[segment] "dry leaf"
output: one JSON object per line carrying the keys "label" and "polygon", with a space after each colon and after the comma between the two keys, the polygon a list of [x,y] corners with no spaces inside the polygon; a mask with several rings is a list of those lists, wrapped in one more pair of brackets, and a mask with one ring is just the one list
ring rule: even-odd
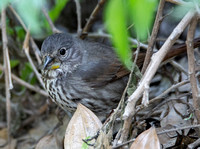
{"label": "dry leaf", "polygon": [[156,131],[154,127],[153,127],[149,129],[140,134],[136,139],[131,146],[131,148],[129,149],[160,149],[160,144]]}
{"label": "dry leaf", "polygon": [[111,149],[112,148],[109,143],[108,136],[102,131],[100,131],[100,133],[95,144],[95,148],[102,149]]}
{"label": "dry leaf", "polygon": [[7,139],[8,138],[7,133],[8,135],[7,128],[4,128],[0,130],[0,138],[5,139]]}
{"label": "dry leaf", "polygon": [[4,140],[0,138],[0,149],[16,149],[17,147],[17,140],[15,139],[11,139],[11,142],[8,144],[7,140]]}
{"label": "dry leaf", "polygon": [[[64,148],[67,149],[81,149],[84,143],[82,140],[82,139],[86,139],[94,136],[101,127],[102,125],[101,121],[100,121],[94,113],[84,106],[80,104],[79,103],[77,109],[69,123],[66,131],[64,143]],[[93,144],[94,142],[95,141],[91,142],[89,142]]]}
{"label": "dry leaf", "polygon": [[54,135],[49,135],[47,136],[46,136],[41,139],[40,140],[37,145],[36,148],[37,149],[59,149],[60,148],[59,143],[58,145],[56,139]]}

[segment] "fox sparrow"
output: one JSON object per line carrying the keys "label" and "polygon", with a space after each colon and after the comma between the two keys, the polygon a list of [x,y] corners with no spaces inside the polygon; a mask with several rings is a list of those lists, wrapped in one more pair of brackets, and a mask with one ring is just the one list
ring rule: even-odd
{"label": "fox sparrow", "polygon": [[116,108],[127,82],[128,78],[129,71],[123,67],[120,61],[119,61],[112,48],[100,43],[84,41],[65,33],[61,33],[59,34],[55,34],[50,36],[45,39],[42,45],[41,52],[43,63],[42,76],[46,89],[52,100],[65,110],[71,111],[75,111],[77,103],[81,103],[93,111],[98,114],[105,114],[109,113],[111,109]]}
{"label": "fox sparrow", "polygon": [[[84,41],[65,33],[61,33],[59,34],[55,34],[50,36],[45,39],[42,45],[41,52],[43,63],[42,76],[46,89],[52,100],[65,110],[71,111],[71,112],[76,110],[77,103],[81,103],[93,111],[98,115],[107,114],[109,113],[111,109],[116,108],[125,87],[127,83],[129,71],[125,69],[118,59],[114,52],[112,48],[100,43]],[[166,55],[165,59],[168,59],[187,50],[185,44],[181,44],[173,47],[170,52]],[[139,54],[139,57],[137,61],[137,65],[141,65],[143,62],[145,54]],[[195,47],[199,45],[199,41],[197,41],[195,45]]]}

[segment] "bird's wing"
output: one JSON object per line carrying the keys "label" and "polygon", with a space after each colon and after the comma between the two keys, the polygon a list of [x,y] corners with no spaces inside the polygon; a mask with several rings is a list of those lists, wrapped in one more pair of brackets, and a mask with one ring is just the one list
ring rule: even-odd
{"label": "bird's wing", "polygon": [[116,80],[125,76],[129,74],[130,72],[122,66],[122,64],[117,60],[111,61],[113,62],[109,61],[101,60],[103,61],[94,62],[90,62],[86,65],[88,66],[81,66],[78,73],[80,74],[81,79],[88,83],[91,87],[99,87]]}
{"label": "bird's wing", "polygon": [[[97,43],[91,43],[88,50],[86,55],[88,55],[86,59],[85,59],[83,64],[78,68],[77,72],[82,80],[86,82],[92,87],[99,87],[106,84],[119,79],[129,74],[130,73],[129,70],[126,69],[118,59],[117,57],[111,48]],[[95,53],[94,51],[95,49]]]}

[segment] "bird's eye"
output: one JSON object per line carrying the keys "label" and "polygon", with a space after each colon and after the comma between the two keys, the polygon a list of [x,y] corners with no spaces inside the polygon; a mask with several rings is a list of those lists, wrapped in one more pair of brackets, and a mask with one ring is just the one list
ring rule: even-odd
{"label": "bird's eye", "polygon": [[60,55],[65,55],[66,51],[66,48],[61,48],[59,52],[60,52]]}

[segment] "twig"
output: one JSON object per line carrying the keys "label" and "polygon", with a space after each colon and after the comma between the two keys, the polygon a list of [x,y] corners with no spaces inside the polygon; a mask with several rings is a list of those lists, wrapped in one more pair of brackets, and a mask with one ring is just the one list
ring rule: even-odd
{"label": "twig", "polygon": [[[186,44],[184,43],[180,43],[182,44],[173,45],[169,52],[166,55],[163,61],[165,61],[171,58],[187,51],[186,48]],[[92,37],[96,38],[100,37],[107,38],[112,38],[109,34],[103,33],[90,33],[89,32],[88,37]],[[199,47],[200,45],[200,38],[198,37],[199,38],[195,38],[194,41],[194,48]],[[132,44],[136,44],[139,42],[135,39],[131,38],[129,38],[129,40]],[[140,42],[140,47],[146,49],[147,49],[148,46],[147,45]]]}
{"label": "twig", "polygon": [[7,82],[8,84],[7,89],[10,90],[13,88],[12,80],[11,77],[11,73],[10,62],[8,48],[8,41],[6,31],[6,13],[4,8],[2,11],[1,21],[2,23],[2,36],[3,46],[4,60],[5,74],[7,78],[6,80],[9,82]]}
{"label": "twig", "polygon": [[[34,53],[36,57],[38,64],[40,65],[42,62],[39,55],[40,55],[40,50],[39,49],[34,40],[32,37],[30,37],[31,45],[34,50]],[[38,50],[39,52],[37,52]]]}
{"label": "twig", "polygon": [[[34,52],[35,55],[37,60],[38,64],[41,64],[41,60],[39,54],[40,56],[40,51],[38,47],[34,41],[32,37],[30,37],[30,41],[31,41]],[[28,29],[27,28],[20,17],[14,9],[9,5],[10,6],[8,6],[11,11],[12,13],[13,11],[13,13],[16,17],[26,32],[28,32]]]}
{"label": "twig", "polygon": [[[130,119],[135,113],[135,106],[137,102],[141,96],[144,91],[144,87],[146,84],[150,84],[150,82],[155,74],[160,64],[164,58],[167,53],[178,38],[180,35],[191,21],[194,16],[194,12],[193,11],[189,11],[177,26],[173,31],[161,48],[157,53],[155,53],[143,77],[140,82],[138,87],[133,94],[129,97],[127,105],[124,112],[123,117],[125,120],[126,121]],[[123,133],[128,133],[124,131],[123,129]],[[127,126],[125,127],[129,127],[131,126]]]}
{"label": "twig", "polygon": [[199,16],[200,13],[199,2],[198,2],[195,0],[193,0],[193,4],[195,5],[195,8]]}
{"label": "twig", "polygon": [[121,133],[121,127],[118,131],[118,132],[113,142],[113,147],[116,147],[117,145],[117,143],[120,137]]}
{"label": "twig", "polygon": [[182,5],[190,3],[191,2],[186,2],[182,0],[165,0],[168,2],[175,4]]}
{"label": "twig", "polygon": [[188,145],[188,149],[193,149],[199,146],[200,146],[200,138],[198,139],[192,143]]}
{"label": "twig", "polygon": [[80,38],[84,39],[86,37],[87,33],[95,19],[98,13],[103,6],[106,1],[107,0],[100,0],[93,11],[88,20],[82,31],[81,36],[80,34]]}
{"label": "twig", "polygon": [[161,0],[159,4],[159,5],[155,21],[152,32],[150,39],[150,42],[149,42],[146,54],[145,59],[141,73],[144,74],[145,71],[151,59],[151,57],[153,53],[153,47],[155,43],[159,28],[160,25],[162,20],[163,10],[165,4],[165,0]]}
{"label": "twig", "polygon": [[188,66],[188,69],[189,75],[191,86],[192,93],[193,99],[193,105],[195,110],[195,114],[198,122],[200,125],[200,99],[198,90],[197,85],[197,81],[195,75],[195,59],[194,55],[193,42],[196,26],[198,21],[197,17],[195,17],[193,18],[188,30],[186,45],[187,43]]}
{"label": "twig", "polygon": [[156,102],[156,100],[157,100],[164,97],[173,90],[188,83],[189,83],[189,80],[184,80],[180,82],[171,86],[171,87],[166,90],[161,94],[151,100],[150,99],[150,103]]}
{"label": "twig", "polygon": [[31,115],[30,117],[23,121],[20,127],[21,128],[23,128],[29,124],[33,122],[34,122],[35,119],[39,116],[46,112],[48,108],[48,104],[46,103],[40,107],[39,110],[38,110],[34,113],[37,113],[35,115]]}
{"label": "twig", "polygon": [[44,90],[38,87],[32,85],[17,77],[16,75],[12,74],[12,77],[16,82],[25,87],[42,95],[48,97],[49,96],[47,92]]}
{"label": "twig", "polygon": [[[11,73],[11,76],[13,80],[14,80],[19,84],[27,88],[40,94],[44,96],[48,97],[48,93],[44,90],[43,90],[40,88],[32,85],[26,82],[15,75]],[[1,64],[0,65],[0,69],[1,71],[5,71],[5,70]]]}
{"label": "twig", "polygon": [[[140,44],[138,40],[138,45],[137,47],[136,54],[133,65],[131,71],[130,76],[129,74],[129,79],[126,87],[124,91],[121,99],[120,102],[121,104],[121,102],[124,103],[124,100],[128,89],[132,80],[132,77],[134,72],[135,66],[134,64],[138,63],[137,62],[138,55],[140,50]],[[127,133],[122,133],[119,141],[117,142],[120,143],[124,142],[124,140],[126,140],[128,136],[128,133],[129,127],[127,127],[125,126],[130,126],[131,122],[132,122],[132,118],[128,119],[126,119],[128,120],[124,122],[124,125],[125,127],[123,127],[123,131]]]}
{"label": "twig", "polygon": [[168,62],[177,69],[182,72],[186,75],[188,75],[187,71],[179,64],[175,61],[173,59],[172,61]]}
{"label": "twig", "polygon": [[[88,37],[92,37],[96,38],[100,37],[107,38],[112,38],[112,36],[108,34],[104,33],[88,33]],[[146,44],[142,43],[137,40],[138,39],[134,39],[130,37],[129,36],[129,41],[133,44],[138,44],[138,42],[139,42],[140,46],[140,48],[148,49],[147,48],[148,46]]]}
{"label": "twig", "polygon": [[[19,84],[26,87],[27,88],[38,93],[47,97],[48,97],[48,93],[44,90],[43,90],[38,87],[36,87],[32,85],[17,77],[16,75],[12,74],[11,75],[12,79],[14,80]],[[0,63],[0,70],[4,71],[4,69],[2,65]]]}
{"label": "twig", "polygon": [[79,0],[74,0],[76,5],[77,21],[77,35],[80,36],[81,34],[81,29],[82,31],[81,26],[82,26],[81,23],[81,8]]}
{"label": "twig", "polygon": [[32,66],[33,70],[35,73],[38,80],[43,87],[44,89],[44,84],[41,78],[41,76],[35,66],[30,56],[29,51],[29,42],[30,36],[29,32],[27,32],[25,40],[23,46],[23,50],[24,50],[29,62],[30,62],[31,66]]}
{"label": "twig", "polygon": [[[123,94],[122,95],[121,99],[117,107],[110,117],[109,118],[108,122],[103,125],[102,130],[106,133],[107,133],[107,129],[110,125],[111,126],[110,128],[112,129],[114,125],[114,123],[118,114],[121,108],[122,110],[123,108],[123,106],[127,91],[132,80],[132,78],[134,71],[136,67],[136,65],[135,65],[137,61],[138,56],[140,49],[140,43],[138,42],[137,50],[136,51],[136,55],[134,61],[134,63],[132,67],[131,72],[129,75],[129,79],[125,89],[124,90]],[[120,136],[120,132],[118,132],[117,136]],[[132,121],[131,119],[130,124]],[[117,142],[117,140],[114,141]]]}
{"label": "twig", "polygon": [[134,110],[133,108],[138,99],[140,98],[144,90],[144,87],[147,82],[149,84],[151,80],[156,72],[160,64],[164,58],[169,49],[170,49],[176,40],[187,26],[190,22],[194,16],[194,12],[190,11],[189,11],[182,20],[177,26],[168,38],[164,44],[158,52],[154,54],[153,58],[146,71],[140,83],[140,84],[134,93],[129,97],[127,106],[126,106],[124,114],[124,118],[129,117],[129,116],[134,114]]}
{"label": "twig", "polygon": [[[6,13],[5,9],[2,9],[1,15],[2,31],[3,50],[3,54],[5,73],[5,84],[6,100],[6,107],[7,121],[7,125],[8,139],[8,143],[9,145],[11,140],[10,134],[11,124],[11,104],[10,97],[11,99],[10,91],[13,87],[11,76],[10,62],[9,58],[8,47],[8,41],[6,31]],[[11,146],[10,145],[7,147],[11,148]]]}
{"label": "twig", "polygon": [[193,125],[185,126],[177,128],[165,130],[158,132],[157,131],[157,135],[161,135],[162,134],[171,132],[176,131],[184,130],[185,129],[196,128],[200,127],[200,124],[196,124],[198,125]]}
{"label": "twig", "polygon": [[[178,83],[173,85],[162,93],[156,97],[150,100],[150,104],[154,102],[155,102],[161,98],[165,97],[165,96],[173,90],[188,83],[191,81],[188,80],[184,80]],[[200,75],[200,74],[197,73],[196,77]]]}
{"label": "twig", "polygon": [[113,146],[112,149],[117,149],[123,146],[133,142],[135,141],[135,138],[132,139],[123,143],[116,145],[118,146]]}
{"label": "twig", "polygon": [[144,89],[142,101],[142,105],[146,106],[144,107],[148,106],[149,102],[149,87],[150,89],[149,84],[145,84]]}
{"label": "twig", "polygon": [[[178,55],[187,51],[186,45],[187,44],[183,43],[181,44],[180,44],[172,46],[172,47],[165,57],[164,60],[164,61],[169,59],[176,55]],[[199,47],[200,45],[200,38],[198,37],[199,38],[195,38],[194,41],[194,48]]]}
{"label": "twig", "polygon": [[53,33],[61,33],[61,31],[60,30],[56,28],[51,19],[49,16],[49,15],[46,9],[44,8],[42,8],[42,11],[48,22],[50,26]]}

